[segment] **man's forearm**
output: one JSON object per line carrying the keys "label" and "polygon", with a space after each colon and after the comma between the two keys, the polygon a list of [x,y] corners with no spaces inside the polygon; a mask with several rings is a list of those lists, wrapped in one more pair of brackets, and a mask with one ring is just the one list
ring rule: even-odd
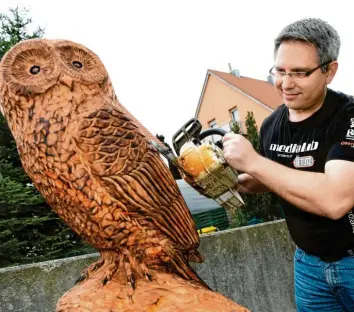
{"label": "man's forearm", "polygon": [[343,209],[339,206],[342,204],[336,195],[336,191],[328,176],[323,173],[307,172],[288,168],[284,166],[260,156],[249,168],[249,173],[272,191],[297,207],[305,211],[315,214],[334,219],[341,217]]}
{"label": "man's forearm", "polygon": [[245,173],[238,175],[238,191],[242,193],[252,193],[250,194],[269,192],[269,189],[268,189],[256,179],[250,175],[246,173]]}

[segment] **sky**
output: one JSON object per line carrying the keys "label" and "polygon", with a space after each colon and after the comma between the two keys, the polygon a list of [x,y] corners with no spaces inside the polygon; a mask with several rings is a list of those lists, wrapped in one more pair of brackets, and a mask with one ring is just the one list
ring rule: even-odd
{"label": "sky", "polygon": [[6,13],[10,7],[25,7],[30,10],[29,16],[33,18],[33,26],[45,26],[45,39],[67,39],[83,44],[98,55],[107,69],[112,80],[115,91],[121,103],[149,130],[154,134],[163,134],[169,144],[173,135],[185,122],[194,117],[208,68],[229,73],[228,62],[244,76],[264,80],[273,64],[273,45],[274,39],[284,26],[296,20],[308,17],[322,18],[331,24],[339,33],[342,43],[339,59],[339,70],[330,88],[354,95],[354,42],[352,20],[352,11],[349,7],[350,1],[304,0],[293,1],[275,0],[270,1],[258,0],[234,1],[184,0],[175,1],[163,0],[94,0],[54,0],[0,0],[0,12]]}

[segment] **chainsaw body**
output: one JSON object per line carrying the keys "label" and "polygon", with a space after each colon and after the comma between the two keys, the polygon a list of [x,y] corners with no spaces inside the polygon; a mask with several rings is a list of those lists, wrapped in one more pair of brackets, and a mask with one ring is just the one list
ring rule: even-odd
{"label": "chainsaw body", "polygon": [[242,198],[236,190],[238,175],[237,171],[230,166],[223,157],[222,144],[220,141],[215,143],[210,141],[203,140],[212,135],[219,135],[224,136],[227,132],[220,128],[212,128],[201,132],[202,127],[198,119],[192,118],[182,127],[175,134],[172,139],[173,146],[177,156],[171,155],[172,151],[169,149],[169,155],[160,151],[163,155],[171,161],[171,157],[173,157],[173,163],[176,165],[185,181],[202,194],[213,199],[220,205],[227,209],[233,209],[238,208],[244,205]]}

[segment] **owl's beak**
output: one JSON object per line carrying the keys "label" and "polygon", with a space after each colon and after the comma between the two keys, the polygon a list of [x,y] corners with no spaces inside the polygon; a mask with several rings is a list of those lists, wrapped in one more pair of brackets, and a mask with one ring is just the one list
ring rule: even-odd
{"label": "owl's beak", "polygon": [[62,75],[59,80],[60,80],[60,82],[67,86],[70,89],[72,89],[73,83],[73,79],[66,75]]}

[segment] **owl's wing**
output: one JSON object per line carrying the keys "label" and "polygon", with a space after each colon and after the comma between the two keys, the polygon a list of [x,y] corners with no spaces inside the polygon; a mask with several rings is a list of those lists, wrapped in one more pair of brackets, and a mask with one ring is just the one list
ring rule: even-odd
{"label": "owl's wing", "polygon": [[78,127],[78,131],[74,137],[78,151],[82,159],[90,169],[91,173],[107,191],[114,198],[126,206],[129,216],[143,217],[174,241],[183,249],[197,248],[199,244],[199,238],[190,212],[173,177],[159,155],[138,128],[124,112],[118,108],[109,107],[97,110],[81,120]]}

